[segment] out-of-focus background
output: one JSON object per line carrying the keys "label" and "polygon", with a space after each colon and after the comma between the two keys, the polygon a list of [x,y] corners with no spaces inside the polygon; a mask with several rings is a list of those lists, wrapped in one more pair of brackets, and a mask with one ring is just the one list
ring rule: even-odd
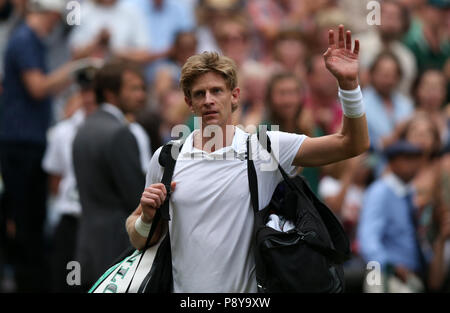
{"label": "out-of-focus background", "polygon": [[[216,51],[233,59],[237,63],[241,100],[238,110],[234,114],[234,123],[242,125],[278,125],[281,131],[305,134],[314,137],[339,132],[343,116],[336,81],[327,70],[322,55],[328,46],[328,31],[344,24],[360,42],[360,84],[364,98],[371,143],[370,151],[361,156],[325,167],[300,169],[313,190],[338,216],[351,239],[352,257],[345,265],[347,292],[430,292],[450,290],[450,92],[450,0],[84,0],[67,2],[62,0],[0,0],[0,214],[0,292],[84,292],[83,286],[67,284],[67,261],[77,260],[78,221],[83,218],[83,209],[77,201],[77,192],[69,189],[74,185],[71,143],[82,121],[80,113],[95,111],[98,105],[92,86],[93,77],[103,61],[119,59],[137,64],[145,76],[145,100],[142,106],[127,117],[139,147],[143,176],[149,159],[158,147],[170,140],[172,127],[181,123],[194,130],[194,120],[179,87],[181,67],[190,55],[207,51]],[[378,267],[366,267],[371,260],[379,263],[383,279],[381,285],[371,276]],[[410,189],[413,197],[409,201],[402,202]]]}

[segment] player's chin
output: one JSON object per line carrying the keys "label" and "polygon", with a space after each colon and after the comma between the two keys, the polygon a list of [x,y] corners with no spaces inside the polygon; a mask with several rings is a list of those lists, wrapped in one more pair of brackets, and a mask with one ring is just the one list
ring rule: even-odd
{"label": "player's chin", "polygon": [[218,125],[220,124],[220,120],[216,117],[207,116],[205,117],[204,115],[203,120],[203,124],[208,126],[211,125]]}

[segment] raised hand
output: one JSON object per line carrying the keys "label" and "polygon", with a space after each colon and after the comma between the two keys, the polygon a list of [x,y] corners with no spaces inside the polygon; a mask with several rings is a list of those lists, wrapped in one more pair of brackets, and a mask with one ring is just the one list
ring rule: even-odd
{"label": "raised hand", "polygon": [[329,46],[327,50],[323,55],[327,69],[335,76],[338,81],[341,88],[346,90],[355,89],[358,85],[358,79],[357,81],[359,65],[358,59],[359,49],[359,41],[355,40],[354,48],[352,52],[352,40],[350,31],[346,31],[344,36],[344,25],[339,25],[338,43],[335,45],[335,37],[334,30],[329,30]]}

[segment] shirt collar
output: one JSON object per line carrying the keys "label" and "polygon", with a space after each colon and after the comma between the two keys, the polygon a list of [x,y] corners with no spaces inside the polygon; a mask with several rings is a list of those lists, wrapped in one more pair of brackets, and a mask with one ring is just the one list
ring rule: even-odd
{"label": "shirt collar", "polygon": [[101,105],[101,109],[111,114],[117,118],[121,123],[126,124],[127,124],[127,121],[124,114],[123,113],[119,108],[109,103],[104,103]]}
{"label": "shirt collar", "polygon": [[82,108],[80,108],[73,114],[70,120],[74,125],[76,127],[80,126],[84,121],[86,117],[86,111]]}
{"label": "shirt collar", "polygon": [[246,144],[248,134],[238,127],[235,126],[235,131],[233,139],[231,145],[222,148],[215,151],[211,153],[198,149],[194,147],[193,142],[194,134],[201,130],[196,130],[189,135],[186,139],[184,144],[180,152],[181,157],[186,158],[198,157],[202,156],[211,159],[226,159],[228,160],[236,158],[244,160],[247,149]]}
{"label": "shirt collar", "polygon": [[414,191],[412,184],[406,184],[397,176],[393,173],[390,173],[383,177],[383,178],[386,183],[393,191],[398,197],[404,197],[410,194]]}

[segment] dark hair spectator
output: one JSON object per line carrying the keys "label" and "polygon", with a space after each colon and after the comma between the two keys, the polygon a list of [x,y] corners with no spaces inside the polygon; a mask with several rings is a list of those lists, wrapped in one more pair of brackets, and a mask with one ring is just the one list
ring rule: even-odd
{"label": "dark hair spectator", "polygon": [[124,78],[122,73],[127,72],[131,72],[139,77],[145,82],[144,76],[141,71],[137,66],[132,63],[119,60],[113,60],[100,69],[96,74],[93,82],[93,86],[96,96],[97,102],[100,104],[106,101],[107,99],[106,93],[112,93],[118,95],[124,82]]}

